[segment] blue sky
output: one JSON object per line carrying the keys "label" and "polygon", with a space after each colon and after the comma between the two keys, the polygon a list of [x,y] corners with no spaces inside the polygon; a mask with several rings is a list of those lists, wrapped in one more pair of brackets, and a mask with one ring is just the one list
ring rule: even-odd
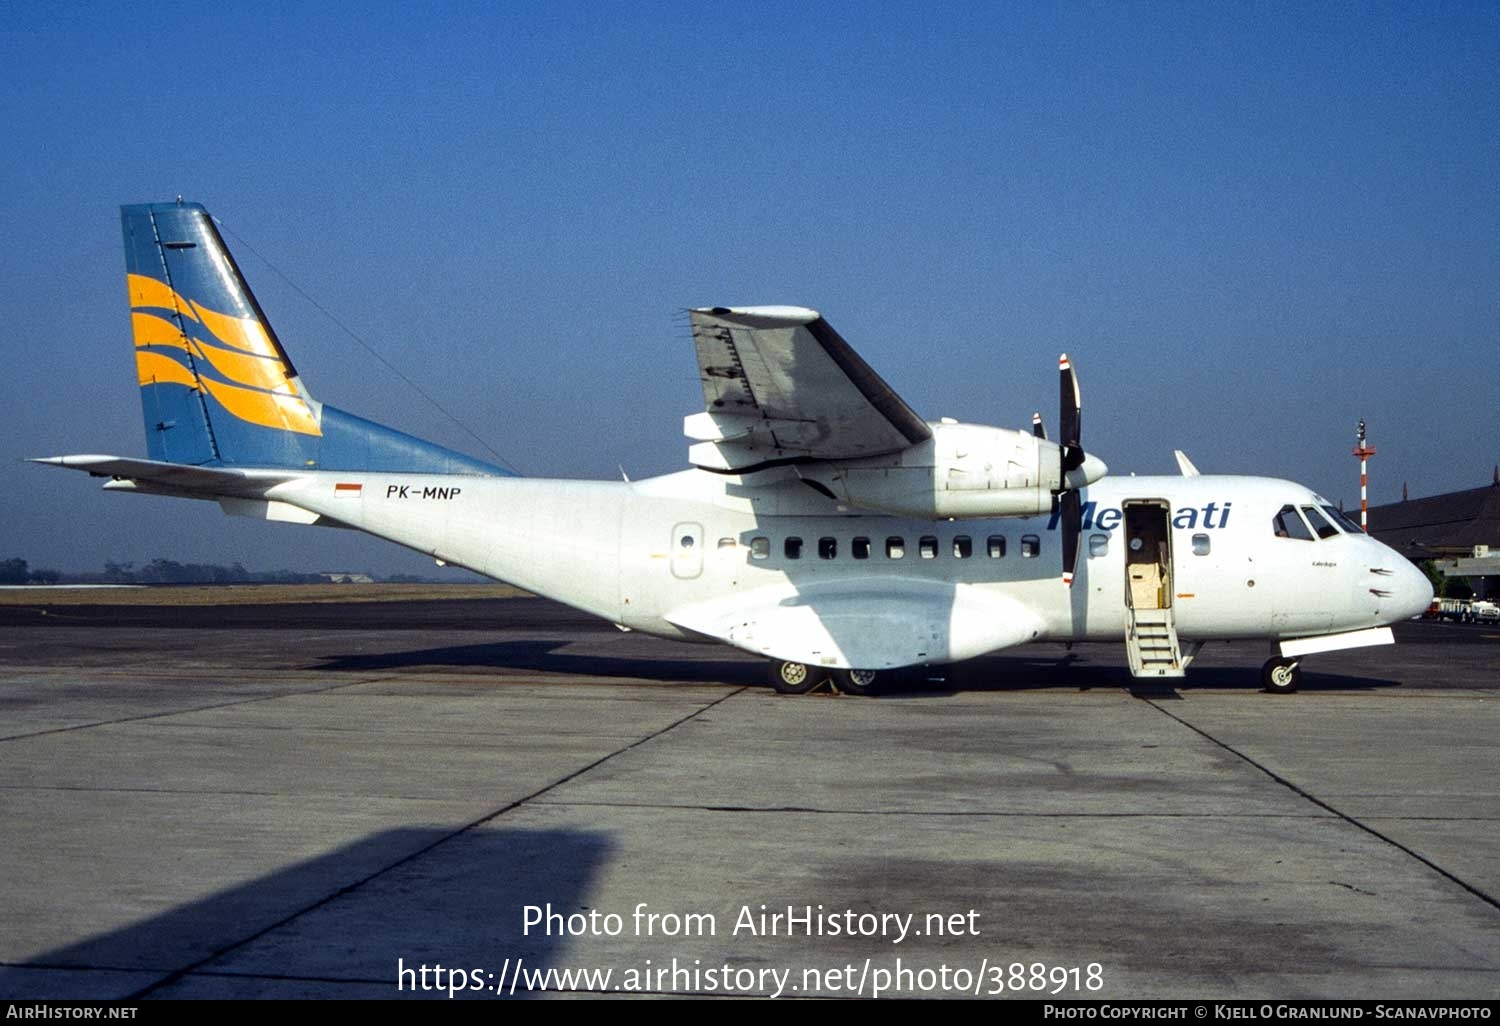
{"label": "blue sky", "polygon": [[1500,8],[1492,4],[362,4],[68,4],[18,1],[0,31],[0,225],[0,321],[7,459],[0,463],[0,554],[69,570],[150,558],[428,573],[428,561],[367,538],[224,518],[212,504],[100,494],[88,478],[16,463],[20,457],[71,452],[144,453],[123,283],[117,205],[186,196],[221,217],[245,272],[316,397],[483,457],[482,450],[283,281],[284,274],[451,409],[524,474],[637,478],[686,465],[680,418],[702,407],[684,307],[779,302],[817,307],[919,413],[1025,428],[1034,408],[1055,419],[1057,352],[1067,350],[1081,370],[1086,443],[1118,472],[1175,472],[1170,450],[1184,447],[1204,471],[1289,476],[1357,505],[1354,421],[1370,421],[1374,502],[1486,484],[1500,455]]}

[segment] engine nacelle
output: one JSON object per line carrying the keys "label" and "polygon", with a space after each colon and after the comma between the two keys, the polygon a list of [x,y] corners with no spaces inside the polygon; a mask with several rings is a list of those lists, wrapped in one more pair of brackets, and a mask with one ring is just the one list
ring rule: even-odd
{"label": "engine nacelle", "polygon": [[[814,464],[798,468],[802,476],[825,487],[842,503],[882,512],[922,518],[979,518],[1041,515],[1051,510],[1053,493],[1062,487],[1060,446],[1022,431],[946,421],[930,425],[933,438],[895,454],[853,461]],[[1088,480],[1103,476],[1103,464],[1095,460]]]}

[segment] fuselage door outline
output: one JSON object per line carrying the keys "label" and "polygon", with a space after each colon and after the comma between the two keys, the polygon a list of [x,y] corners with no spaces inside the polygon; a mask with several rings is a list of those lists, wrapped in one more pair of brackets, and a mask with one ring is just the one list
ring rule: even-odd
{"label": "fuselage door outline", "polygon": [[704,530],[701,524],[694,522],[684,522],[674,525],[670,541],[671,547],[670,563],[672,575],[676,578],[686,580],[695,579],[701,575],[703,568],[703,544]]}

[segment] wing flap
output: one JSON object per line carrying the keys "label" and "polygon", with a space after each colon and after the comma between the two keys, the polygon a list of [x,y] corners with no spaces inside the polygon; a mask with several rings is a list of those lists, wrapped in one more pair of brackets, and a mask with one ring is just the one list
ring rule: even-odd
{"label": "wing flap", "polygon": [[[709,423],[697,415],[684,424],[689,437],[703,440],[692,448],[693,463],[714,470],[743,470],[769,462],[800,458],[851,459],[899,451],[931,437],[931,429],[815,310],[793,307],[711,308],[691,309],[690,314]],[[706,430],[706,423],[733,425],[733,430]]]}

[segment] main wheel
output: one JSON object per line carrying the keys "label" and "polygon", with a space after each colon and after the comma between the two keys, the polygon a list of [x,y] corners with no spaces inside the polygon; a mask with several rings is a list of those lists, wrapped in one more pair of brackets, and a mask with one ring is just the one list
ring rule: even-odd
{"label": "main wheel", "polygon": [[804,694],[813,690],[826,678],[826,671],[822,668],[798,662],[774,660],[769,665],[769,681],[774,690],[783,694]]}
{"label": "main wheel", "polygon": [[839,691],[852,695],[863,696],[873,693],[879,683],[880,675],[878,671],[863,669],[833,670],[832,675],[835,685]]}
{"label": "main wheel", "polygon": [[1299,687],[1301,680],[1300,660],[1288,658],[1273,658],[1265,663],[1262,670],[1262,683],[1266,692],[1285,694],[1295,692]]}

